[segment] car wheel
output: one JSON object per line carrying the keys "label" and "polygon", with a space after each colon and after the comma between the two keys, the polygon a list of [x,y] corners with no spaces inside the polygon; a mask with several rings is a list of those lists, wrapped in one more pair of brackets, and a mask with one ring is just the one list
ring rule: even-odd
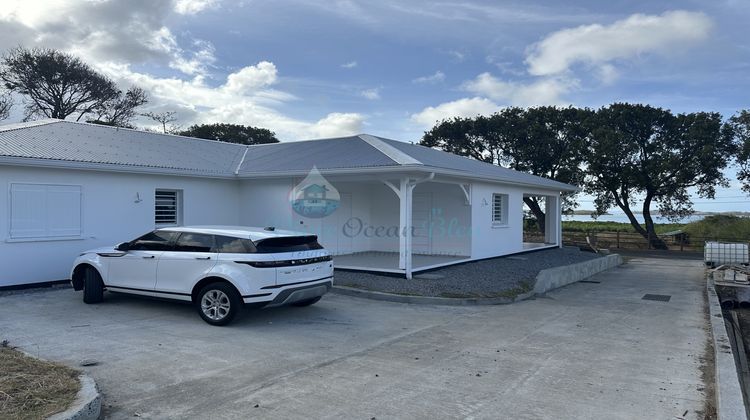
{"label": "car wheel", "polygon": [[219,282],[210,284],[204,287],[199,293],[196,300],[197,309],[203,320],[212,325],[221,326],[229,324],[237,315],[241,308],[242,304],[241,297],[234,287],[227,283],[223,283]]}
{"label": "car wheel", "polygon": [[103,291],[104,287],[102,279],[100,275],[96,269],[92,267],[88,267],[85,269],[84,276],[83,301],[88,304],[99,303],[103,301]]}
{"label": "car wheel", "polygon": [[304,307],[312,305],[316,303],[320,300],[322,296],[319,296],[314,298],[296,302],[292,303],[291,305],[299,307]]}

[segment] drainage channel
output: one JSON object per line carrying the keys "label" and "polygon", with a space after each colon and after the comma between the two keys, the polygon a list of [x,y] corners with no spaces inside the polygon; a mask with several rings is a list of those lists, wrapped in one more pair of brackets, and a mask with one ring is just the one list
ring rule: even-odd
{"label": "drainage channel", "polygon": [[747,301],[748,290],[738,289],[739,288],[717,286],[716,290],[721,305],[728,336],[733,353],[745,404],[745,408],[750,419],[750,411],[748,405],[750,401],[750,358],[748,352],[750,349],[750,306]]}
{"label": "drainage channel", "polygon": [[747,402],[750,401],[750,361],[747,350],[750,349],[750,309],[743,308],[737,309],[725,309],[722,311],[724,315],[727,331],[734,354],[747,411]]}

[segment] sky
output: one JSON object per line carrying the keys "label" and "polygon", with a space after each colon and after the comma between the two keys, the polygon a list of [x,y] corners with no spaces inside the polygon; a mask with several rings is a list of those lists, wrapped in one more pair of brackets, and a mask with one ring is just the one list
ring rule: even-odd
{"label": "sky", "polygon": [[[504,106],[565,105],[598,107],[617,101],[646,103],[679,112],[716,111],[727,117],[748,106],[747,94],[750,89],[750,44],[746,23],[750,18],[750,2],[744,0],[614,1],[585,0],[555,1],[361,0],[286,0],[264,1],[193,0],[63,1],[0,0],[0,51],[20,45],[51,47],[74,53],[125,88],[135,84],[147,90],[151,99],[144,111],[176,111],[178,126],[221,121],[270,128],[283,141],[367,133],[405,141],[416,141],[440,119],[491,113]],[[695,209],[706,211],[750,210],[748,201],[733,178],[731,189],[721,189],[715,202],[697,199]],[[9,121],[20,120],[22,107],[17,105]],[[580,208],[592,208],[584,196]],[[146,126],[151,122],[139,119],[136,124]]]}

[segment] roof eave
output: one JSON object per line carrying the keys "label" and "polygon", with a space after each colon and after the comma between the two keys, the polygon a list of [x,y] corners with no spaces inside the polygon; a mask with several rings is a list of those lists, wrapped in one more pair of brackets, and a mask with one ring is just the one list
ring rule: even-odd
{"label": "roof eave", "polygon": [[30,166],[57,169],[74,169],[124,173],[145,174],[165,175],[174,176],[186,176],[206,178],[231,179],[236,179],[235,175],[229,172],[225,173],[214,173],[190,170],[185,170],[170,168],[165,168],[103,163],[97,163],[74,161],[20,157],[0,156],[0,164],[14,166],[26,167]]}

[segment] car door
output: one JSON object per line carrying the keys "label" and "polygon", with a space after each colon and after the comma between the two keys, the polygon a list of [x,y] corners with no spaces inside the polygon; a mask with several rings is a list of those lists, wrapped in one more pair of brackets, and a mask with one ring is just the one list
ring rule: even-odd
{"label": "car door", "polygon": [[109,287],[125,289],[134,292],[153,292],[156,282],[157,267],[159,258],[164,251],[168,249],[176,234],[175,232],[156,230],[140,237],[130,242],[128,250],[122,257],[110,257],[107,272],[106,286]]}
{"label": "car door", "polygon": [[158,293],[190,295],[193,285],[207,274],[217,262],[217,253],[215,249],[215,235],[189,232],[182,232],[177,238],[172,249],[165,251],[160,258],[157,270],[156,292]]}

